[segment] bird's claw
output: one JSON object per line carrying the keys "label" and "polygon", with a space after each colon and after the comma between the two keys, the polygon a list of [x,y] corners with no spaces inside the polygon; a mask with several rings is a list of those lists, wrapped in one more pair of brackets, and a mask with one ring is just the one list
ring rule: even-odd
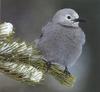
{"label": "bird's claw", "polygon": [[70,75],[70,72],[69,72],[67,67],[65,67],[64,72],[66,75]]}
{"label": "bird's claw", "polygon": [[51,65],[51,62],[46,62],[47,68],[46,72],[48,72],[48,71],[51,67],[52,63]]}

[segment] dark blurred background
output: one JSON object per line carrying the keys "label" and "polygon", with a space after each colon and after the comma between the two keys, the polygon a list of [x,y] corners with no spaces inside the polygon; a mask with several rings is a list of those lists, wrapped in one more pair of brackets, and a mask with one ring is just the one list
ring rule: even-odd
{"label": "dark blurred background", "polygon": [[68,88],[60,84],[51,76],[47,76],[46,80],[45,80],[39,85],[33,86],[29,86],[16,81],[2,74],[0,74],[0,92],[100,92],[100,0],[1,0],[0,5],[1,5],[0,10],[0,21],[5,22],[3,21],[10,22],[11,22],[16,30],[16,37],[18,37],[23,40],[25,40],[31,42],[40,35],[42,26],[44,26],[52,17],[57,10],[64,8],[70,8],[74,9],[78,12],[80,16],[86,19],[88,21],[84,24],[80,24],[80,25],[83,29],[86,35],[86,43],[83,49],[83,52],[77,63],[70,69],[71,73],[76,76],[77,79],[75,84],[73,88]]}

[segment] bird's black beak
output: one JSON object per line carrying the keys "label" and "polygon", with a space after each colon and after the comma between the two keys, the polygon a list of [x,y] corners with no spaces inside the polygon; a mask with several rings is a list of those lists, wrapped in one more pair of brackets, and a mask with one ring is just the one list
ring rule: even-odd
{"label": "bird's black beak", "polygon": [[83,19],[77,18],[79,19],[75,19],[72,21],[77,22],[87,22],[85,21],[87,20]]}

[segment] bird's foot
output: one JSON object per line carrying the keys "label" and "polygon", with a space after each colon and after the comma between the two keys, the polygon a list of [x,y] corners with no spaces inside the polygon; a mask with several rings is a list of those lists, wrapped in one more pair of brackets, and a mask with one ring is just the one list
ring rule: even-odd
{"label": "bird's foot", "polygon": [[46,64],[46,71],[47,73],[49,69],[50,70],[52,63],[51,62],[46,60],[47,59],[43,59],[43,60]]}
{"label": "bird's foot", "polygon": [[64,72],[66,75],[70,75],[70,72],[69,72],[67,67],[65,67]]}
{"label": "bird's foot", "polygon": [[46,72],[48,72],[50,70],[52,63],[50,62],[46,62],[47,69]]}

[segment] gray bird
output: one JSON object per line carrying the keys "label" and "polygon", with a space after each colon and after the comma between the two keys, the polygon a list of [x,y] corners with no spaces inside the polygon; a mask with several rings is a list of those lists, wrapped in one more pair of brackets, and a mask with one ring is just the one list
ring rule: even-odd
{"label": "gray bird", "polygon": [[81,54],[82,50],[82,47],[85,42],[85,35],[81,28],[79,26],[79,22],[84,22],[83,20],[79,19],[79,15],[72,9],[67,8],[63,9],[62,9],[56,12],[57,13],[53,16],[52,20],[47,23],[42,29],[42,34],[38,40],[37,45],[38,49],[40,49],[40,51],[41,51],[43,55],[45,60],[50,63],[55,63],[65,67],[65,70],[74,64],[77,60]]}

